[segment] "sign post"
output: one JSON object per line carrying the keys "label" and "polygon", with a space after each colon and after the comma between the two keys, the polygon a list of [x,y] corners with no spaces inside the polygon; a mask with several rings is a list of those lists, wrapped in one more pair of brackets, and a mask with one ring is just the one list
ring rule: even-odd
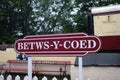
{"label": "sign post", "polygon": [[32,80],[32,58],[30,57],[28,57],[28,79],[31,80]]}
{"label": "sign post", "polygon": [[82,67],[82,57],[78,57],[79,69],[79,80],[83,80],[83,76]]}
{"label": "sign post", "polygon": [[70,33],[68,34],[59,34],[43,35],[31,36],[27,36],[23,39],[20,39],[16,41],[14,47],[17,53],[23,53],[27,55],[28,57],[29,55],[28,60],[28,74],[29,80],[32,80],[32,60],[31,56],[38,56],[36,57],[41,56],[39,57],[44,56],[55,56],[57,57],[60,56],[58,57],[65,56],[63,57],[68,56],[66,57],[70,56],[75,57],[75,56],[79,56],[79,80],[82,80],[82,56],[87,55],[85,54],[97,52],[100,48],[101,46],[101,42],[99,38],[95,36],[90,36],[84,33]]}

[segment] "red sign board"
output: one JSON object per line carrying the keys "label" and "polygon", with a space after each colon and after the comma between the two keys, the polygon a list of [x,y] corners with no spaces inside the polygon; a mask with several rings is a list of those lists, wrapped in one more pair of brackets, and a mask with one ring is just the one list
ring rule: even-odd
{"label": "red sign board", "polygon": [[25,53],[26,55],[33,56],[39,56],[37,55],[42,56],[82,56],[88,53],[89,52],[95,52],[99,50],[101,45],[100,39],[95,36],[88,36],[87,34],[83,33],[72,33],[70,34],[66,34],[50,35],[46,35],[42,36],[44,35],[34,36],[28,36],[23,39],[21,39],[17,40],[14,47],[15,47],[16,52],[21,53]]}

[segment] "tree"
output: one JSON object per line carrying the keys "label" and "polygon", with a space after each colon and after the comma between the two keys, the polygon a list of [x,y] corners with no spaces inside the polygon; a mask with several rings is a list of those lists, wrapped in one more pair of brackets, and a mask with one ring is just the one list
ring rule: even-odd
{"label": "tree", "polygon": [[34,12],[35,12],[33,15],[35,18],[36,16],[35,20],[37,23],[36,28],[36,32],[39,34],[45,34],[54,33],[58,33],[62,31],[60,30],[64,27],[63,26],[71,24],[68,22],[70,22],[69,15],[70,17],[70,13],[73,7],[72,4],[72,0],[47,0],[47,2],[44,0],[34,0],[33,3]]}
{"label": "tree", "polygon": [[29,34],[30,34],[31,28],[29,27],[30,23],[29,25],[29,19],[31,14],[32,8],[30,5],[31,5],[31,0],[1,0],[0,3],[0,35],[1,33],[0,38],[0,43],[4,42],[7,43],[12,43],[14,42],[16,38]]}

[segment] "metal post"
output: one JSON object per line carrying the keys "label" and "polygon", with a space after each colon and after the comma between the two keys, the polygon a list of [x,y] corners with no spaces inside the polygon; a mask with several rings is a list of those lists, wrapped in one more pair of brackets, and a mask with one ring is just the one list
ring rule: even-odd
{"label": "metal post", "polygon": [[28,57],[28,79],[31,80],[32,80],[32,58],[30,57]]}
{"label": "metal post", "polygon": [[62,67],[60,67],[60,80],[62,80]]}
{"label": "metal post", "polygon": [[82,57],[78,57],[79,61],[79,80],[82,80],[83,79],[82,66]]}

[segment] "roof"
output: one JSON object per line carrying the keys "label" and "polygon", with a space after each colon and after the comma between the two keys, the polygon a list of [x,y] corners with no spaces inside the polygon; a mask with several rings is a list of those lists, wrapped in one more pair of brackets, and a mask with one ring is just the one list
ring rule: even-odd
{"label": "roof", "polygon": [[102,13],[109,12],[120,11],[120,5],[119,4],[117,5],[112,5],[100,7],[96,7],[92,8],[91,12],[92,10],[92,14]]}
{"label": "roof", "polygon": [[[120,66],[120,53],[97,53],[93,54],[89,54],[83,57],[83,66]],[[75,65],[78,66],[78,56],[75,61]]]}

